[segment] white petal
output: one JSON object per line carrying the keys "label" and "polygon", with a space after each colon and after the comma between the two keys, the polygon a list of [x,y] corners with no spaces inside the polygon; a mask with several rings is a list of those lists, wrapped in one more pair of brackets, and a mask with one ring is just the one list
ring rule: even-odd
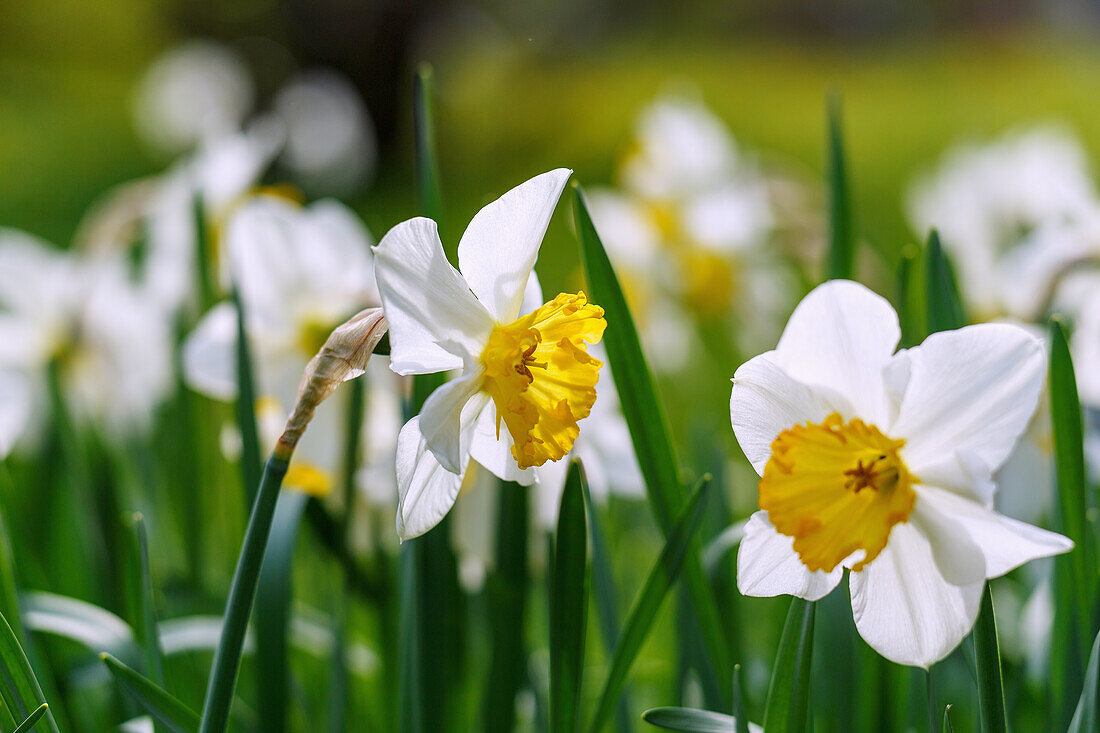
{"label": "white petal", "polygon": [[900,338],[897,314],[888,302],[862,285],[848,281],[831,281],[818,286],[801,301],[791,316],[775,350],[775,362],[792,377],[808,385],[821,385],[837,392],[849,401],[856,415],[869,422],[883,424],[889,413],[883,370],[889,361]]}
{"label": "white petal", "polygon": [[391,368],[399,374],[430,373],[462,367],[462,358],[444,349],[440,344],[453,343],[461,345],[470,354],[479,355],[493,325],[492,319],[470,290],[465,280],[448,262],[439,239],[436,222],[425,218],[414,218],[392,228],[374,250],[376,257],[376,278],[389,326],[391,350]]}
{"label": "white petal", "polygon": [[557,524],[561,500],[572,456],[568,455],[559,461],[550,461],[539,468],[537,475],[536,491],[537,517],[539,526],[546,531],[553,531]]}
{"label": "white petal", "polygon": [[472,219],[461,239],[458,248],[459,267],[474,293],[498,322],[509,323],[517,318],[523,293],[536,260],[545,232],[563,189],[572,171],[567,169],[556,169],[533,178],[511,190],[479,211]]}
{"label": "white petal", "polygon": [[817,600],[827,595],[840,581],[843,575],[843,568],[839,565],[831,572],[809,571],[793,549],[793,538],[778,533],[770,522],[766,512],[760,511],[753,514],[745,528],[745,533],[739,547],[737,558],[737,582],[739,591],[745,596],[770,597],[787,594],[810,600]]}
{"label": "white petal", "polygon": [[182,349],[182,367],[183,377],[188,386],[212,398],[227,401],[234,399],[237,393],[236,355],[237,333],[237,314],[231,303],[223,303],[216,306],[204,316],[197,326],[185,339]]}
{"label": "white petal", "polygon": [[949,491],[930,486],[917,486],[918,496],[913,517],[928,538],[941,573],[952,583],[961,585],[1003,575],[1029,561],[1070,551],[1074,543],[1064,536],[1012,519]]}
{"label": "white petal", "polygon": [[443,468],[428,449],[419,425],[420,417],[415,417],[402,428],[398,440],[396,469],[399,493],[397,519],[397,534],[403,540],[420,536],[436,525],[451,509],[459,492],[462,479],[461,474],[452,473]]}
{"label": "white petal", "polygon": [[851,601],[856,626],[863,639],[884,657],[900,664],[927,668],[948,655],[971,629],[977,616],[984,580],[964,586],[953,585],[944,578],[934,560],[929,542],[912,523],[900,523],[893,528],[887,545],[880,555],[862,571],[850,574]]}
{"label": "white petal", "polygon": [[30,421],[33,401],[32,385],[28,379],[16,373],[0,372],[0,461],[6,456],[27,427]]}
{"label": "white petal", "polygon": [[771,444],[782,431],[806,422],[820,423],[835,410],[845,411],[836,396],[824,396],[824,390],[816,390],[793,378],[775,363],[775,352],[768,352],[752,359],[739,367],[733,380],[730,405],[731,422],[740,447],[760,476],[771,454]]}
{"label": "white petal", "polygon": [[536,474],[534,469],[520,469],[511,453],[512,441],[511,435],[505,426],[501,423],[498,438],[497,423],[497,414],[495,403],[489,401],[481,413],[472,437],[470,452],[474,460],[502,480],[515,482],[525,485],[530,485],[536,482]]}
{"label": "white petal", "polygon": [[[439,387],[426,399],[421,410],[422,430],[428,446],[443,467],[453,473],[459,473],[462,462],[461,456],[463,449],[461,437],[463,433],[463,413],[471,399],[482,388],[484,371],[480,366],[472,371]],[[476,420],[478,414],[468,415],[471,421]]]}
{"label": "white petal", "polygon": [[953,452],[972,451],[993,471],[997,470],[1011,452],[1035,411],[1046,370],[1046,361],[1041,343],[1021,328],[1005,324],[983,324],[931,335],[923,344],[897,356],[910,361],[910,377],[890,434],[907,440],[902,455],[909,469],[919,477],[923,466],[941,461]]}

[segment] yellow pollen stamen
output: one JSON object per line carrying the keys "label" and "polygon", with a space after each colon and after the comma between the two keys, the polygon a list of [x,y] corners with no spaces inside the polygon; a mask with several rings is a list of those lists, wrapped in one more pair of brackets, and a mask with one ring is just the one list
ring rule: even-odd
{"label": "yellow pollen stamen", "polygon": [[[572,447],[579,433],[577,422],[588,415],[596,398],[596,385],[602,363],[587,353],[587,345],[599,342],[606,325],[602,308],[589,303],[584,293],[573,294],[562,293],[533,312],[507,325],[499,324],[493,331],[481,356],[485,369],[485,388],[494,401],[498,414],[497,437],[502,421],[513,439],[512,454],[521,469],[542,465],[548,460],[560,460]],[[539,369],[537,378],[531,368]]]}
{"label": "yellow pollen stamen", "polygon": [[899,454],[905,441],[888,438],[874,426],[856,418],[846,423],[834,412],[820,424],[798,425],[781,433],[772,444],[772,452],[759,485],[760,505],[780,533],[794,538],[793,547],[810,571],[830,571],[853,553],[861,549],[865,555],[851,568],[858,572],[882,551],[895,524],[907,521],[914,506],[915,494],[911,486],[920,481],[908,471]]}

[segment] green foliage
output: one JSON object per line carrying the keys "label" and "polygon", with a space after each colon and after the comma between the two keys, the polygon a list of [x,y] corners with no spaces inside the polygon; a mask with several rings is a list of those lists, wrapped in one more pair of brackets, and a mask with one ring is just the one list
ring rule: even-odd
{"label": "green foliage", "polygon": [[108,654],[103,652],[101,659],[116,681],[139,705],[157,721],[174,733],[194,733],[199,730],[200,720],[198,715],[161,687]]}
{"label": "green foliage", "polygon": [[987,583],[983,592],[980,610],[973,633],[975,652],[975,659],[981,726],[982,733],[1004,733],[1007,729],[1007,718],[1005,704],[1000,651],[990,585]]}
{"label": "green foliage", "polygon": [[584,653],[588,614],[589,577],[587,548],[588,534],[583,495],[586,491],[584,472],[579,462],[574,461],[570,467],[560,504],[551,576],[549,626],[550,662],[550,714],[551,730],[557,733],[568,733],[576,730],[579,713],[579,703],[584,665]]}
{"label": "green foliage", "polygon": [[830,224],[826,279],[851,279],[854,275],[855,265],[856,237],[853,219],[850,188],[844,146],[841,119],[841,103],[838,95],[830,95],[827,105],[827,185],[829,200],[829,220]]}
{"label": "green foliage", "polygon": [[799,598],[792,598],[786,621],[776,655],[765,709],[764,724],[766,731],[781,733],[799,733],[808,730],[808,725],[814,628],[816,604]]}
{"label": "green foliage", "polygon": [[643,714],[643,719],[652,726],[665,729],[679,731],[689,731],[693,733],[729,733],[737,723],[734,718],[728,715],[702,710],[678,707],[663,707],[648,710]]}
{"label": "green foliage", "polygon": [[[0,677],[0,697],[5,707],[19,719],[26,719],[45,702],[41,688],[28,660],[11,627],[4,617],[0,616],[0,667],[4,673]],[[58,725],[47,708],[45,718],[48,730],[54,733],[58,733]]]}

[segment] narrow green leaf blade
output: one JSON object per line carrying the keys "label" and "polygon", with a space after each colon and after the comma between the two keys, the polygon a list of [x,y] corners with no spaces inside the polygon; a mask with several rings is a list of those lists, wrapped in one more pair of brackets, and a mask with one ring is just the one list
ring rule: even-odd
{"label": "narrow green leaf blade", "polygon": [[442,199],[437,156],[433,109],[432,89],[434,72],[430,64],[422,62],[417,69],[414,85],[413,111],[416,140],[416,175],[418,188],[419,208],[422,215],[439,222],[442,215]]}
{"label": "narrow green leaf blade", "polygon": [[945,708],[943,718],[942,733],[955,733],[950,718],[951,705],[947,705]]}
{"label": "narrow green leaf blade", "polygon": [[288,729],[287,704],[290,696],[289,647],[290,606],[292,599],[292,579],[293,557],[302,517],[308,496],[296,491],[283,491],[277,502],[268,545],[259,578],[256,594],[257,613],[254,623],[256,635],[256,664],[261,673],[256,675],[258,686],[257,710],[260,729],[272,733],[281,733]]}
{"label": "narrow green leaf blade", "polygon": [[709,485],[709,478],[704,478],[698,482],[687,504],[681,512],[627,619],[623,632],[616,645],[608,675],[604,684],[590,729],[594,733],[600,731],[609,720],[632,665],[648,634],[665,597],[679,575],[685,555],[702,517],[705,496]]}
{"label": "narrow green leaf blade", "polygon": [[130,565],[126,587],[128,612],[137,641],[143,653],[145,674],[158,684],[164,685],[163,661],[153,600],[153,594],[148,553],[148,544],[144,520],[140,513],[134,513],[127,516]]}
{"label": "narrow green leaf blade", "polygon": [[810,694],[810,678],[816,604],[799,598],[792,598],[776,657],[765,709],[764,728],[771,733],[801,733],[807,729]]}
{"label": "narrow green leaf blade", "polygon": [[931,230],[925,252],[925,286],[926,328],[929,333],[961,328],[967,323],[953,268],[942,247],[938,233]]}
{"label": "narrow green leaf blade", "polygon": [[830,94],[827,104],[828,137],[827,141],[828,159],[827,174],[830,210],[830,246],[828,251],[826,279],[851,279],[854,273],[855,241],[850,194],[841,122],[841,106],[839,96]]}
{"label": "narrow green leaf blade", "polygon": [[551,732],[570,733],[576,729],[583,669],[588,610],[589,577],[587,551],[587,526],[582,486],[586,481],[581,463],[574,461],[570,466],[560,505],[552,570],[549,619],[550,659],[550,710]]}
{"label": "narrow green leaf blade", "polygon": [[[672,529],[674,518],[687,500],[685,488],[682,483],[665,412],[643,353],[636,328],[617,277],[589,214],[582,191],[575,185],[574,209],[575,223],[580,240],[585,274],[592,301],[604,308],[608,325],[603,338],[634,447],[645,480],[648,500],[659,525],[667,538]],[[727,680],[732,672],[728,644],[719,616],[715,599],[701,563],[698,541],[689,544],[682,573],[715,675]]]}
{"label": "narrow green leaf blade", "polygon": [[1085,677],[1082,693],[1067,733],[1093,733],[1100,730],[1100,633],[1094,641]]}
{"label": "narrow green leaf blade", "polygon": [[988,582],[985,587],[978,616],[973,633],[975,648],[975,663],[977,676],[979,697],[980,721],[982,733],[1004,733],[1007,729],[1007,721],[998,637],[990,587]]}
{"label": "narrow green leaf blade", "polygon": [[155,719],[175,733],[195,733],[199,728],[200,720],[197,714],[168,692],[107,653],[102,653],[100,657],[118,684],[147,712]]}
{"label": "narrow green leaf blade", "polygon": [[231,586],[226,608],[223,632],[215,655],[212,673],[209,679],[200,730],[204,733],[224,733],[227,726],[249,619],[260,572],[283,479],[288,469],[288,462],[273,455],[267,461]]}
{"label": "narrow green leaf blade", "polygon": [[237,318],[236,365],[238,392],[235,407],[238,428],[241,438],[241,453],[240,458],[243,486],[243,495],[249,508],[252,505],[261,480],[263,461],[261,453],[255,409],[257,399],[253,366],[247,334],[246,321],[247,316],[238,287],[233,289],[232,298]]}
{"label": "narrow green leaf blade", "polygon": [[20,724],[15,729],[12,733],[30,733],[36,724],[39,722],[49,709],[48,703],[43,703]]}
{"label": "narrow green leaf blade", "polygon": [[737,663],[734,667],[733,682],[733,694],[734,706],[733,710],[736,721],[736,733],[749,733],[749,729],[747,713],[744,704],[743,690],[741,679],[741,665]]}
{"label": "narrow green leaf blade", "polygon": [[1063,327],[1058,320],[1052,319],[1049,326],[1050,342],[1050,360],[1049,383],[1054,454],[1062,529],[1075,544],[1075,550],[1064,557],[1071,564],[1073,587],[1063,589],[1073,597],[1082,648],[1092,631],[1093,601],[1096,591],[1097,564],[1095,539],[1087,519],[1089,508],[1084,450],[1083,420],[1071,355]]}
{"label": "narrow green leaf blade", "polygon": [[[0,615],[0,663],[3,667],[4,674],[0,675],[0,693],[4,702],[16,719],[25,718],[46,701],[32,669],[12,629],[4,617]],[[58,728],[52,714],[47,710],[45,717],[49,730],[58,733]]]}
{"label": "narrow green leaf blade", "polygon": [[670,730],[697,733],[729,733],[734,730],[737,723],[734,717],[716,712],[679,707],[660,707],[645,711],[642,716],[645,721],[655,727]]}

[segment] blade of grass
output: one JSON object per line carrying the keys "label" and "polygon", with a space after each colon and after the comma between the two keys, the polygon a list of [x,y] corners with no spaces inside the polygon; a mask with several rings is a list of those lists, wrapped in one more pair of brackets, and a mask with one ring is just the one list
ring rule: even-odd
{"label": "blade of grass", "polygon": [[1050,344],[1050,361],[1049,384],[1056,477],[1064,532],[1076,545],[1075,551],[1064,556],[1072,567],[1073,588],[1066,588],[1075,600],[1074,605],[1079,633],[1082,642],[1094,633],[1093,618],[1093,606],[1096,590],[1097,564],[1095,540],[1087,519],[1089,507],[1084,451],[1083,422],[1071,355],[1063,327],[1057,319],[1052,319],[1049,326]]}
{"label": "blade of grass", "polygon": [[570,733],[577,729],[584,660],[584,651],[588,612],[589,577],[587,552],[588,534],[583,494],[587,483],[581,463],[572,461],[561,500],[554,548],[550,595],[549,628],[550,660],[550,726],[553,733]]}
{"label": "blade of grass", "polygon": [[495,569],[487,580],[486,591],[490,628],[491,657],[488,683],[485,690],[483,728],[492,731],[512,731],[515,724],[515,698],[526,676],[526,653],[524,641],[524,620],[526,616],[526,596],[529,583],[528,564],[529,489],[513,482],[500,482],[496,528]]}
{"label": "blade of grass", "polygon": [[147,713],[174,733],[195,733],[199,728],[200,723],[199,716],[182,702],[158,685],[108,654],[104,653],[99,656],[116,681]]}
{"label": "blade of grass", "polygon": [[417,69],[414,85],[413,110],[416,139],[416,168],[419,198],[418,203],[421,214],[438,222],[442,215],[442,200],[436,149],[433,108],[432,87],[434,73],[430,63],[421,63]]}
{"label": "blade of grass", "polygon": [[924,270],[925,282],[926,332],[930,333],[961,328],[967,323],[953,268],[942,247],[938,233],[931,230],[925,252]]}
{"label": "blade of grass", "polygon": [[799,598],[792,598],[776,657],[765,709],[764,728],[770,733],[800,733],[807,730],[810,695],[810,675],[812,663],[812,647],[816,604]]}
{"label": "blade of grass", "polygon": [[256,594],[256,616],[254,622],[257,642],[256,647],[257,681],[258,687],[257,710],[260,729],[271,733],[286,731],[288,722],[287,705],[290,694],[290,681],[288,653],[293,561],[294,549],[308,496],[300,492],[287,490],[279,497],[275,510],[270,537],[260,573]]}
{"label": "blade of grass", "polygon": [[215,280],[211,261],[213,254],[210,237],[210,230],[206,215],[204,203],[200,194],[196,191],[192,198],[192,216],[194,224],[195,240],[195,259],[200,300],[200,311],[204,312],[214,305],[217,299]]}
{"label": "blade of grass", "polygon": [[1100,730],[1100,633],[1094,640],[1087,670],[1085,676],[1082,693],[1067,733],[1091,733]]}
{"label": "blade of grass", "polygon": [[841,104],[839,95],[830,94],[827,101],[827,140],[828,162],[827,170],[830,213],[830,245],[828,250],[826,279],[851,279],[854,273],[855,241],[850,194],[841,123]]}
{"label": "blade of grass", "polygon": [[246,506],[251,507],[261,478],[263,461],[261,451],[255,412],[257,397],[256,393],[253,363],[251,358],[246,326],[246,315],[239,289],[235,287],[232,292],[232,298],[237,317],[236,360],[237,384],[238,390],[235,408],[238,429],[241,437],[241,450],[240,461]]}
{"label": "blade of grass", "polygon": [[661,552],[628,616],[623,632],[616,645],[608,675],[605,681],[589,731],[595,733],[603,729],[608,721],[632,666],[650,630],[664,599],[680,573],[687,550],[701,520],[710,478],[705,477],[698,482],[687,504],[680,513]]}
{"label": "blade of grass", "polygon": [[212,673],[209,679],[201,726],[201,733],[225,733],[238,673],[243,645],[262,563],[282,482],[288,468],[288,461],[273,455],[267,461],[231,586],[225,614],[224,630],[215,655]]}
{"label": "blade of grass", "polygon": [[733,693],[735,725],[735,733],[750,733],[749,729],[747,713],[744,704],[742,683],[741,680],[741,665],[735,663],[733,677]]}
{"label": "blade of grass", "polygon": [[983,733],[1004,733],[1007,729],[1007,722],[999,645],[990,586],[987,582],[973,633],[975,648],[975,664],[978,682],[980,721],[980,728]]}
{"label": "blade of grass", "polygon": [[[622,290],[610,261],[593,224],[579,186],[574,186],[574,210],[576,229],[580,239],[586,279],[593,300],[604,308],[608,325],[603,339],[635,450],[645,480],[648,500],[661,529],[667,538],[672,529],[674,518],[687,499],[662,402],[659,398]],[[698,539],[689,544],[682,573],[713,669],[708,670],[714,678],[729,679],[732,672],[729,647],[718,612],[716,602],[701,562]]]}
{"label": "blade of grass", "polygon": [[[0,616],[0,682],[0,697],[16,719],[25,719],[34,710],[46,702],[34,673],[11,627],[5,618]],[[52,714],[47,710],[45,718],[48,729],[53,733],[58,733],[58,726]]]}
{"label": "blade of grass", "polygon": [[950,718],[951,705],[946,705],[943,716],[942,733],[955,733]]}
{"label": "blade of grass", "polygon": [[36,725],[46,713],[49,709],[49,705],[43,702],[36,710],[14,729],[13,733],[30,733]]}
{"label": "blade of grass", "polygon": [[132,513],[125,518],[128,525],[129,552],[132,568],[128,574],[127,593],[128,614],[138,643],[143,653],[145,674],[158,684],[164,686],[165,682],[162,653],[153,601],[153,589],[149,564],[147,535],[143,516],[139,513]]}
{"label": "blade of grass", "polygon": [[676,707],[661,707],[645,711],[642,716],[643,720],[653,726],[663,729],[696,733],[730,733],[738,723],[733,717],[724,714],[690,708]]}

